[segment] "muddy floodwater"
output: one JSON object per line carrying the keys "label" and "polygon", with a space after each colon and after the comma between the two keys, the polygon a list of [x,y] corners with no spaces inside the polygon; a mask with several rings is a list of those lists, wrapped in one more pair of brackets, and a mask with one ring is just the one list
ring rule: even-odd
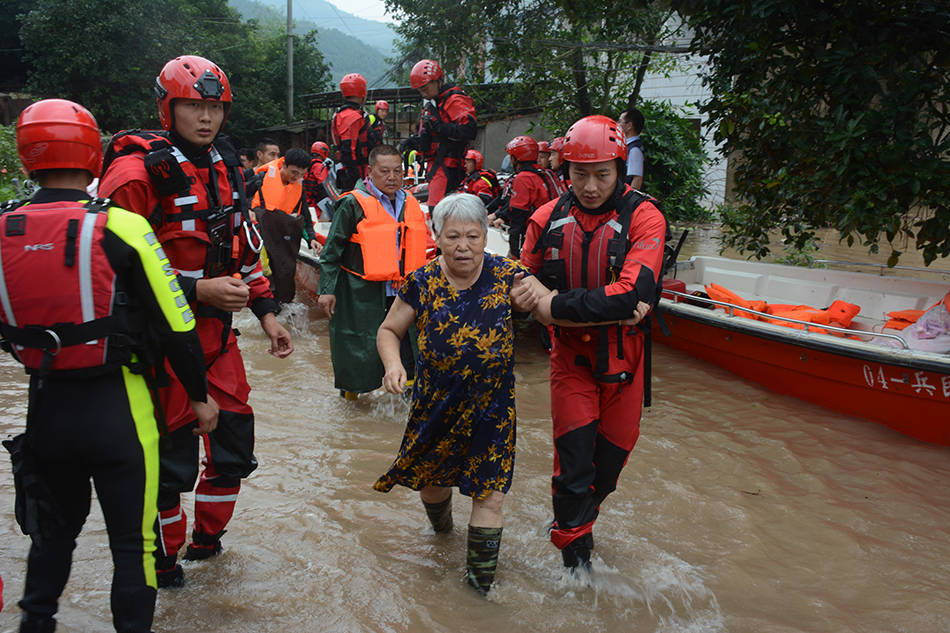
{"label": "muddy floodwater", "polygon": [[[297,351],[283,362],[266,354],[266,339],[247,310],[238,319],[257,420],[258,470],[245,482],[220,557],[185,564],[186,587],[159,593],[154,629],[158,632],[537,632],[930,633],[950,630],[950,449],[921,443],[882,427],[779,395],[661,345],[654,346],[654,406],[644,412],[641,438],[596,525],[595,574],[591,587],[564,576],[557,551],[547,540],[545,527],[550,518],[551,448],[547,362],[532,328],[520,328],[517,349],[518,444],[514,482],[505,502],[505,526],[495,587],[486,601],[462,582],[468,499],[454,495],[455,532],[433,535],[416,494],[401,487],[383,495],[370,486],[388,467],[399,444],[408,408],[398,397],[378,392],[345,402],[333,387],[326,321],[305,304],[294,304],[279,317],[293,333]],[[98,633],[112,630],[108,604],[111,563],[101,515],[95,503],[76,550],[72,574],[61,602],[58,631]],[[0,470],[0,573],[6,583],[0,633],[16,631],[28,542],[14,523],[12,478],[5,452]],[[25,416],[26,382],[22,369],[5,354],[0,359],[0,438],[20,431]],[[716,253],[714,229],[698,232],[685,254]]]}

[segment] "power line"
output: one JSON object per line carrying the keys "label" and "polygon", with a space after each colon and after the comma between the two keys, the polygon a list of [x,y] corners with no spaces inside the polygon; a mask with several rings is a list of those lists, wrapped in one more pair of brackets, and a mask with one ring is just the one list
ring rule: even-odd
{"label": "power line", "polygon": [[[689,47],[666,45],[628,44],[609,42],[592,42],[588,43],[565,40],[535,40],[531,42],[546,46],[558,48],[604,50],[633,51],[668,53],[680,54],[690,52]],[[491,37],[493,42],[510,43],[521,43],[520,39],[501,37]]]}

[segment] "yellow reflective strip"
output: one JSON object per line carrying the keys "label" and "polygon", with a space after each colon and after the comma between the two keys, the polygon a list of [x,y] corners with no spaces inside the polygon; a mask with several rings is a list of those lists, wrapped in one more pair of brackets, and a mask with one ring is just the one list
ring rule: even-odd
{"label": "yellow reflective strip", "polygon": [[155,525],[158,518],[157,502],[159,482],[159,434],[151,394],[143,377],[132,373],[123,365],[122,372],[130,409],[135,425],[137,435],[143,452],[145,480],[141,529],[143,549],[143,572],[148,586],[157,588],[154,553],[156,549]]}
{"label": "yellow reflective strip", "polygon": [[176,332],[189,331],[194,328],[193,317],[186,301],[183,306],[177,298],[181,293],[176,274],[166,257],[160,243],[155,237],[149,224],[143,217],[116,207],[111,207],[106,227],[137,251],[153,293],[172,331]]}

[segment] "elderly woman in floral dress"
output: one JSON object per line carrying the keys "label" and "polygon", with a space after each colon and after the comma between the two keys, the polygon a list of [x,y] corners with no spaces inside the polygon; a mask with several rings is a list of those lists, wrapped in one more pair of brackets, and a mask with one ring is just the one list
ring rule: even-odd
{"label": "elderly woman in floral dress", "polygon": [[547,290],[516,261],[485,253],[488,214],[478,196],[457,194],[444,198],[434,209],[432,220],[441,256],[409,275],[378,332],[377,345],[385,370],[383,385],[390,393],[400,393],[406,384],[406,373],[400,361],[399,343],[413,322],[417,326],[419,355],[408,423],[399,452],[389,471],[373,485],[376,490],[387,492],[397,483],[418,491],[436,534],[452,531],[452,487],[473,500],[468,530],[467,581],[484,596],[490,589],[495,572],[502,529],[502,501],[510,486],[514,467],[516,424],[514,394],[512,310],[531,311]]}

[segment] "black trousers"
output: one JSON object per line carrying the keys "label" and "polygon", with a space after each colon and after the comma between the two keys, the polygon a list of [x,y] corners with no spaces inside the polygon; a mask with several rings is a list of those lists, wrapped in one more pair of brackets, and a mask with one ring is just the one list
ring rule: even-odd
{"label": "black trousers", "polygon": [[34,536],[29,554],[24,594],[19,606],[31,618],[51,618],[58,609],[58,600],[68,580],[75,543],[91,507],[91,478],[104,516],[114,567],[111,596],[114,628],[121,633],[147,633],[151,629],[156,593],[153,555],[158,473],[158,433],[145,380],[122,369],[97,378],[81,379],[45,378],[41,389],[35,376],[31,381],[31,408],[27,432],[30,446],[62,522],[53,535]]}
{"label": "black trousers", "polygon": [[268,254],[272,274],[270,281],[275,298],[283,304],[293,301],[295,294],[295,285],[296,257],[299,250],[303,231],[303,220],[301,216],[291,215],[279,210],[268,210],[257,213],[265,248]]}

